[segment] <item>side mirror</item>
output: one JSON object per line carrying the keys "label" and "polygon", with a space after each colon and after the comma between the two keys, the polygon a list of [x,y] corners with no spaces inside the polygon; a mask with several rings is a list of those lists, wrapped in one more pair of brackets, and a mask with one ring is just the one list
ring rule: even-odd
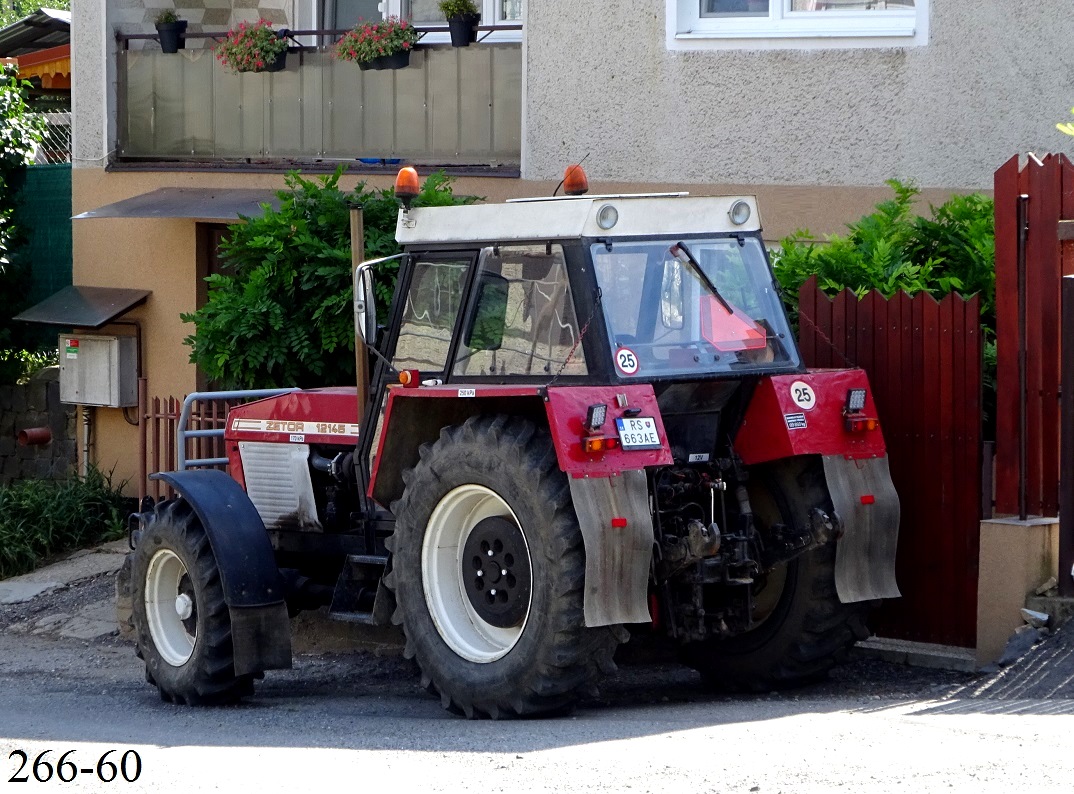
{"label": "side mirror", "polygon": [[355,333],[363,339],[367,345],[375,347],[377,331],[376,310],[372,274],[372,266],[368,264],[363,264],[355,270],[353,287],[354,305],[354,317]]}
{"label": "side mirror", "polygon": [[509,283],[507,279],[501,275],[483,270],[479,276],[477,296],[474,309],[464,333],[463,342],[471,350],[498,350],[502,344],[506,320]]}

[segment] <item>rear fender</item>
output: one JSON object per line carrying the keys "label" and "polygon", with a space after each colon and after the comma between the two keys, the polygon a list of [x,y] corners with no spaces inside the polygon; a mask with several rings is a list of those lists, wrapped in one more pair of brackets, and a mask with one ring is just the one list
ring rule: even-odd
{"label": "rear fender", "polygon": [[876,419],[878,414],[864,369],[844,370],[814,370],[804,373],[763,378],[754,391],[734,441],[735,450],[745,464],[749,465],[806,454],[837,455],[855,459],[878,458],[887,454],[880,426],[872,430],[852,431],[848,429],[844,411],[849,391],[856,389],[866,389],[865,402],[861,415]]}
{"label": "rear fender", "polygon": [[390,389],[374,462],[368,494],[380,505],[388,507],[402,496],[404,487],[403,474],[418,463],[421,445],[436,441],[443,428],[462,424],[471,416],[483,414],[506,414],[530,418],[540,424],[545,423],[542,390],[537,386],[465,388],[443,386],[414,388],[394,387]]}
{"label": "rear fender", "polygon": [[266,529],[255,507],[241,487],[224,472],[216,470],[189,470],[156,474],[151,477],[166,482],[189,503],[205,529],[220,573],[223,592],[231,617],[234,648],[235,675],[241,675],[271,669],[291,668],[290,624],[284,599],[284,585]]}

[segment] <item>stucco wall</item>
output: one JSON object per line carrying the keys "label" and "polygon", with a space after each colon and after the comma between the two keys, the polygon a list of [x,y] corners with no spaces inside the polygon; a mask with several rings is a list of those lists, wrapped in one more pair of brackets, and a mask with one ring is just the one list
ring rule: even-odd
{"label": "stucco wall", "polygon": [[932,0],[931,39],[926,46],[901,49],[668,52],[663,2],[628,0],[614,4],[583,4],[568,0],[547,0],[528,4],[524,75],[526,89],[522,176],[550,179],[566,162],[590,153],[586,168],[593,178],[760,184],[877,185],[890,178],[911,178],[924,186],[990,187],[993,170],[1016,152],[1074,151],[1071,139],[1054,130],[1074,102],[1074,16],[1068,0]]}

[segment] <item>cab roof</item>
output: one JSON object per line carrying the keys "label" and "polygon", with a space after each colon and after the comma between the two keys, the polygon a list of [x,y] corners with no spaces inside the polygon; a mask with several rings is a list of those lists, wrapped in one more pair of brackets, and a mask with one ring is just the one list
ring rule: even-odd
{"label": "cab roof", "polygon": [[[415,208],[407,212],[400,211],[397,223],[396,240],[403,245],[467,242],[494,242],[615,237],[663,236],[757,232],[761,227],[756,198],[752,196],[715,197],[694,197],[683,194],[570,196],[564,198],[520,200],[499,204]],[[738,202],[745,202],[750,208],[749,218],[742,224],[732,223],[729,210]],[[613,213],[603,208],[613,207],[618,220],[606,229],[598,225],[598,215],[604,210],[605,218]]]}

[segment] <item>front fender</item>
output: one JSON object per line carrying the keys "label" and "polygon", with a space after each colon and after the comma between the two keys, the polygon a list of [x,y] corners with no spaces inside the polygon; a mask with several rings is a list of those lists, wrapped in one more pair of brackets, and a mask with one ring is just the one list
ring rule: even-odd
{"label": "front fender", "polygon": [[255,507],[241,487],[224,472],[216,470],[190,470],[155,474],[151,477],[166,482],[189,503],[205,529],[219,570],[224,597],[231,615],[235,674],[239,675],[271,669],[285,669],[291,666],[290,624],[284,599],[284,585],[266,529]]}

